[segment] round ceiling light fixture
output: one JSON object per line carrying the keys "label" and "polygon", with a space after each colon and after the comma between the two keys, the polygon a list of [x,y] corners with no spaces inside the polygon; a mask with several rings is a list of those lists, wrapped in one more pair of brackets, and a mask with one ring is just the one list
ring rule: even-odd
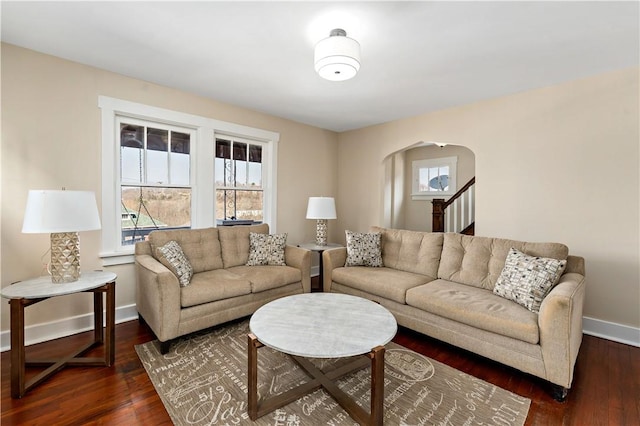
{"label": "round ceiling light fixture", "polygon": [[314,63],[316,72],[323,78],[333,81],[343,81],[354,77],[357,73],[360,67],[360,44],[355,40],[346,36],[346,31],[342,29],[335,29],[330,32],[330,36],[317,43],[315,47]]}

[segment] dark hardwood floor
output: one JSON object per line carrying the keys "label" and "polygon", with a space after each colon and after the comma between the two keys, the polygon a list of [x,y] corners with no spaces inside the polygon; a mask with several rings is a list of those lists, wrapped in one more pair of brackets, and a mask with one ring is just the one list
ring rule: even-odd
{"label": "dark hardwood floor", "polygon": [[[565,403],[558,403],[551,398],[548,384],[539,379],[406,329],[401,328],[394,341],[413,350],[479,378],[531,399],[532,403],[526,425],[640,425],[640,348],[629,346],[590,336],[584,336],[576,368],[574,384]],[[171,421],[134,350],[135,345],[151,340],[153,336],[147,326],[131,321],[116,326],[116,362],[114,367],[68,367],[19,399],[10,398],[10,355],[8,351],[1,354],[1,425],[170,425]],[[27,356],[42,357],[62,355],[75,347],[92,340],[91,332],[27,347]],[[96,348],[93,353],[101,353],[102,348]]]}

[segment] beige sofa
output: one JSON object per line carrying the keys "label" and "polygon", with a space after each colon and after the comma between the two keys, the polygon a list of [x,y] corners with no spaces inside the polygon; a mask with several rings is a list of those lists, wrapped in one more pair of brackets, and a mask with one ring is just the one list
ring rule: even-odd
{"label": "beige sofa", "polygon": [[[367,298],[380,303],[392,312],[400,325],[449,343],[547,380],[553,384],[553,397],[563,401],[572,383],[574,367],[582,338],[582,316],[585,288],[584,258],[568,255],[568,248],[562,244],[548,243],[533,243],[448,233],[428,233],[372,227],[371,232],[381,232],[381,248],[384,267],[353,266],[345,267],[347,248],[330,249],[323,253],[324,291],[350,294]],[[567,266],[559,282],[543,300],[538,314],[518,304],[495,294],[492,291],[504,266],[507,254],[511,247],[533,256],[567,260]]]}
{"label": "beige sofa", "polygon": [[[215,228],[159,231],[151,232],[147,241],[137,243],[135,247],[136,301],[140,320],[148,324],[161,343],[161,352],[166,354],[172,339],[235,319],[250,315],[262,305],[277,298],[310,291],[311,252],[291,245],[285,247],[285,266],[245,266],[248,260],[250,247],[249,232],[269,234],[268,224],[252,226],[229,226]],[[170,241],[177,241],[195,272],[189,285],[181,288],[177,276],[160,262],[157,249]]]}

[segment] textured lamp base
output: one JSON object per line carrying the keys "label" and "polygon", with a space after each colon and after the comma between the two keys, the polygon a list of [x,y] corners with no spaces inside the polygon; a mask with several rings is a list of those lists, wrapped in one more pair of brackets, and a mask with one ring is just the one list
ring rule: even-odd
{"label": "textured lamp base", "polygon": [[49,266],[49,270],[53,283],[60,283],[73,282],[78,280],[80,276],[80,257],[78,232],[69,232],[67,233],[51,233],[51,261]]}
{"label": "textured lamp base", "polygon": [[316,244],[320,246],[324,246],[327,245],[327,220],[325,219],[318,219],[317,221],[316,234]]}

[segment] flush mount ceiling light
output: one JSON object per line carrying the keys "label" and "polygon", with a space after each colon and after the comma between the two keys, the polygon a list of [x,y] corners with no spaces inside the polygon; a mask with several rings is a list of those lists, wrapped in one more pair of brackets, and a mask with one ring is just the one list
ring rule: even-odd
{"label": "flush mount ceiling light", "polygon": [[355,76],[360,67],[360,44],[355,40],[346,36],[346,31],[342,29],[335,29],[330,32],[330,36],[317,43],[315,47],[314,63],[316,72],[323,78],[333,81],[342,81],[347,80]]}

